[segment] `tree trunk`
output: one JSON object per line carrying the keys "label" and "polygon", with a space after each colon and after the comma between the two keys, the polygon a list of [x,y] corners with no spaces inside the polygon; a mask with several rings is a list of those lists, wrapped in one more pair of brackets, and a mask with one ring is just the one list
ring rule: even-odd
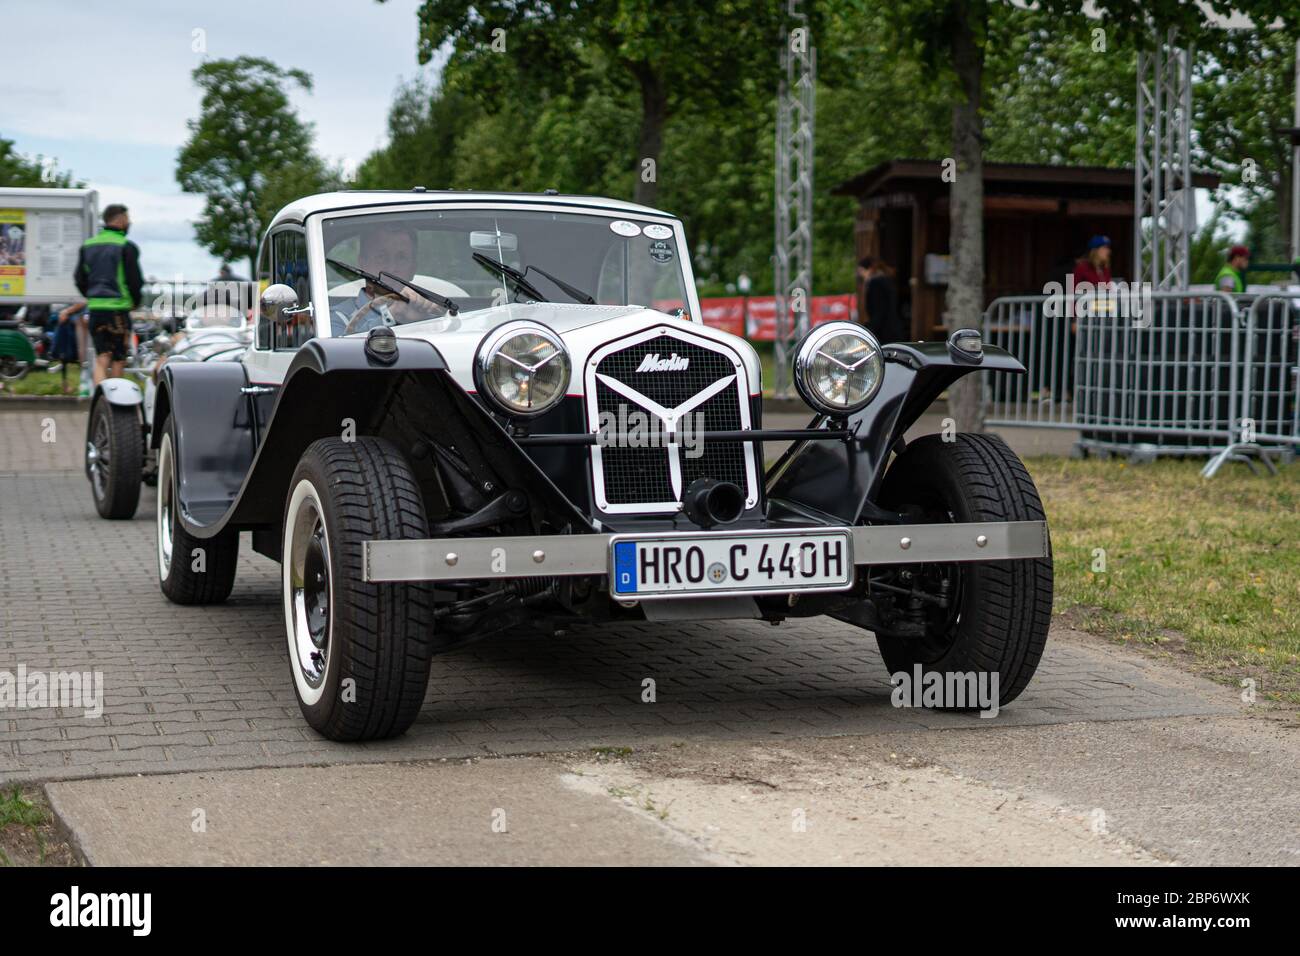
{"label": "tree trunk", "polygon": [[1285,151],[1286,155],[1285,164],[1278,167],[1283,171],[1276,177],[1274,195],[1276,209],[1278,236],[1278,248],[1289,252],[1283,254],[1283,258],[1297,255],[1299,251],[1291,249],[1292,187],[1292,173],[1291,151],[1288,147]]}
{"label": "tree trunk", "polygon": [[[951,269],[946,302],[949,329],[981,327],[984,305],[983,168],[982,101],[982,77],[984,65],[983,39],[988,10],[983,0],[958,3],[957,27],[953,40],[953,64],[960,90],[952,110],[952,140],[956,171],[950,194],[950,241]],[[984,424],[983,375],[969,373],[949,388],[949,411],[959,432],[982,432]]]}
{"label": "tree trunk", "polygon": [[633,69],[641,89],[642,111],[638,142],[638,149],[635,172],[636,182],[634,198],[637,203],[654,207],[657,198],[658,166],[667,114],[667,94],[660,76],[647,64],[636,64]]}

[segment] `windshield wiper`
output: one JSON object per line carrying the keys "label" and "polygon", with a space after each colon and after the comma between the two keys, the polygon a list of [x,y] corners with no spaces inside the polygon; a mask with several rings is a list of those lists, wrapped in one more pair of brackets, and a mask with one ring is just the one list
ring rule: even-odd
{"label": "windshield wiper", "polygon": [[412,290],[430,301],[443,307],[449,315],[456,316],[459,311],[457,304],[449,298],[422,287],[414,283],[399,277],[385,270],[381,270],[379,276],[391,279]]}
{"label": "windshield wiper", "polygon": [[518,289],[539,302],[547,301],[544,295],[528,282],[524,274],[511,266],[479,252],[475,252],[471,254],[475,261],[487,268],[498,273],[514,282]]}
{"label": "windshield wiper", "polygon": [[567,294],[581,303],[591,305],[596,304],[596,300],[588,293],[582,291],[535,265],[530,265],[524,270],[525,274],[530,271],[535,271],[547,278]]}
{"label": "windshield wiper", "polygon": [[390,284],[389,279],[410,289],[428,300],[444,308],[449,315],[457,315],[459,311],[457,304],[452,300],[437,293],[433,292],[384,270],[377,275],[373,275],[357,267],[348,265],[332,258],[326,258],[326,262],[340,271],[362,279],[387,290],[394,294],[401,295],[401,289]]}

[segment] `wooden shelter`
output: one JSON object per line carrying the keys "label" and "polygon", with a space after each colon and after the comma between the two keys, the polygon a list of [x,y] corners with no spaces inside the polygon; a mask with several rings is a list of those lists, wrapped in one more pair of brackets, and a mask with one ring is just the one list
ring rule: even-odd
{"label": "wooden shelter", "polygon": [[[1079,167],[992,163],[984,165],[985,302],[1004,295],[1041,294],[1049,281],[1064,282],[1093,235],[1104,234],[1112,241],[1112,274],[1119,280],[1133,275],[1134,180],[1132,168]],[[885,162],[831,189],[832,195],[856,197],[859,205],[855,223],[855,260],[868,255],[881,257],[897,271],[900,313],[916,339],[940,339],[946,334],[945,295],[949,232],[948,210],[950,183],[944,181],[941,161],[901,159]],[[1193,178],[1194,187],[1215,188],[1219,177],[1197,173]]]}

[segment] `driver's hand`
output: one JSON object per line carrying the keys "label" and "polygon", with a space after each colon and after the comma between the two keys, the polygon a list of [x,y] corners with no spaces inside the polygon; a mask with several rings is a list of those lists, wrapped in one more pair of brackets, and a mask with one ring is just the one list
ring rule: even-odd
{"label": "driver's hand", "polygon": [[444,310],[409,288],[403,288],[400,297],[394,296],[395,303],[392,307],[401,322],[413,322],[441,315]]}

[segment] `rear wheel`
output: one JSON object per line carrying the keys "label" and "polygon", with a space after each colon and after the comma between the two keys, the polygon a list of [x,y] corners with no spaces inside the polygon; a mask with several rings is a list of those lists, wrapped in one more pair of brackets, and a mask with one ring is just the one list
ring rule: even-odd
{"label": "rear wheel", "polygon": [[135,516],[139,501],[144,452],[144,443],[140,412],[136,406],[118,406],[101,397],[92,410],[88,428],[86,455],[86,470],[96,508],[101,517],[108,519],[129,519]]}
{"label": "rear wheel", "polygon": [[178,484],[172,428],[169,420],[158,452],[158,483],[156,513],[157,556],[161,591],[171,602],[187,605],[204,605],[224,602],[233,588],[238,556],[239,539],[237,530],[227,530],[211,538],[201,539],[187,533],[180,518],[176,489]]}
{"label": "rear wheel", "polygon": [[[912,677],[918,664],[923,673],[997,673],[1000,705],[1014,700],[1029,682],[1043,653],[1050,623],[1053,586],[1052,560],[1047,558],[902,566],[873,579],[875,592],[886,613],[877,641],[890,674],[902,671]],[[919,523],[1041,521],[1045,518],[1038,492],[1022,462],[999,437],[980,434],[960,434],[951,442],[932,434],[911,443],[892,465],[882,485],[881,503]]]}
{"label": "rear wheel", "polygon": [[381,539],[424,538],[428,532],[422,497],[407,461],[392,443],[372,436],[347,442],[337,439],[316,440],[304,453],[291,480],[283,530],[282,588],[290,668],[299,705],[309,725],[329,739],[343,741],[379,739],[402,734],[415,721],[424,700],[433,648],[432,589],[423,583],[366,583],[362,578],[363,541]]}

